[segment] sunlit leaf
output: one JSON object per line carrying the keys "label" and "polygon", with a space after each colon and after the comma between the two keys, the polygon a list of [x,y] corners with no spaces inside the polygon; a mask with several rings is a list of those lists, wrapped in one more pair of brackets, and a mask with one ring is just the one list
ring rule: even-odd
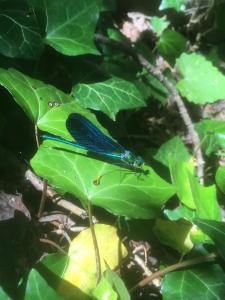
{"label": "sunlit leaf", "polygon": [[192,209],[196,208],[195,199],[193,199],[193,194],[191,188],[191,183],[189,177],[189,173],[192,177],[194,173],[193,164],[186,162],[181,161],[171,157],[170,163],[169,166],[171,178],[173,184],[176,188],[177,194],[181,202],[187,206]]}
{"label": "sunlit leaf", "polygon": [[[32,166],[37,174],[47,179],[49,183],[61,194],[69,193],[73,195],[77,198],[85,205],[89,200],[95,205],[100,206],[112,212],[117,215],[122,215],[137,218],[145,218],[156,217],[160,212],[162,205],[173,195],[174,191],[173,187],[162,179],[148,166],[143,166],[143,173],[136,173],[135,170],[129,170],[118,161],[88,153],[84,150],[54,141],[45,141],[31,161]],[[65,122],[72,108],[70,103],[49,111],[41,120],[38,125],[40,129],[63,137],[73,141],[73,139],[66,129]],[[81,113],[86,117],[94,124],[107,134],[106,130],[100,126],[95,117],[90,112],[86,111]]]}
{"label": "sunlit leaf", "polygon": [[184,254],[188,252],[192,249],[193,245],[193,244],[190,238],[190,231],[192,227],[192,224],[184,220],[174,221],[165,220],[161,219],[158,219],[154,228],[154,232],[159,240],[164,244],[167,245],[181,253]]}
{"label": "sunlit leaf", "polygon": [[52,109],[51,103],[55,103],[59,105],[71,102],[72,100],[74,103],[74,99],[52,86],[44,83],[38,80],[32,78],[20,72],[13,69],[6,70],[4,69],[0,69],[0,84],[8,90],[15,100],[22,108],[26,114],[34,123],[38,123],[41,119],[48,111]]}
{"label": "sunlit leaf", "polygon": [[109,300],[116,300],[118,299],[117,294],[113,289],[109,282],[103,277],[98,285],[93,291],[92,293],[95,298],[95,299],[100,300],[104,299]]}
{"label": "sunlit leaf", "polygon": [[181,11],[185,10],[185,4],[189,1],[187,0],[162,0],[160,5],[159,9],[162,10],[170,8],[174,8],[177,12]]}
{"label": "sunlit leaf", "polygon": [[39,272],[34,269],[32,269],[30,273],[27,281],[25,297],[23,298],[26,300],[62,300],[65,299],[61,296],[53,289],[51,287],[47,281]]}
{"label": "sunlit leaf", "polygon": [[167,21],[165,17],[160,18],[156,16],[155,16],[153,17],[152,17],[150,22],[151,24],[152,30],[157,34],[155,35],[160,36],[165,29],[169,26],[170,22]]}
{"label": "sunlit leaf", "polygon": [[202,265],[188,270],[172,272],[166,275],[163,281],[162,288],[163,300],[181,300],[183,299],[188,300],[210,300],[223,299],[225,292],[225,277],[224,273],[222,269],[219,265]]}
{"label": "sunlit leaf", "polygon": [[121,299],[126,300],[130,300],[130,296],[128,291],[124,283],[117,273],[116,272],[109,269],[107,269],[104,273],[104,277],[108,280],[117,292],[120,298]]}
{"label": "sunlit leaf", "polygon": [[202,55],[193,53],[194,54],[183,54],[177,61],[177,65],[180,71],[184,78],[177,83],[177,87],[181,94],[185,97],[190,101],[199,104],[212,103],[216,101],[225,97],[225,77],[217,68],[213,66],[211,62],[206,60]]}
{"label": "sunlit leaf", "polygon": [[105,81],[91,84],[79,84],[74,87],[73,92],[74,95],[82,107],[94,109],[95,110],[99,110],[105,113],[114,120],[117,112],[123,109],[129,109],[133,108],[142,107],[146,105],[144,100],[141,94],[135,85],[132,83],[119,78],[114,77]]}
{"label": "sunlit leaf", "polygon": [[169,162],[173,157],[174,159],[174,160],[186,162],[190,161],[191,157],[191,156],[188,151],[181,139],[180,137],[176,136],[175,137],[169,140],[163,144],[161,146],[153,158],[160,162],[164,165],[168,167],[169,166]]}
{"label": "sunlit leaf", "polygon": [[225,167],[221,166],[217,169],[215,180],[216,180],[216,183],[220,190],[224,193],[225,193]]}
{"label": "sunlit leaf", "polygon": [[195,219],[194,221],[197,226],[211,238],[214,242],[220,254],[225,261],[225,223],[216,221],[215,220]]}
{"label": "sunlit leaf", "polygon": [[188,220],[191,221],[196,217],[196,213],[195,210],[193,210],[183,205],[181,205],[175,209],[171,210],[170,209],[166,209],[164,210],[164,214],[172,221],[176,221],[183,218]]}
{"label": "sunlit leaf", "polygon": [[[64,279],[76,286],[85,292],[90,293],[92,289],[96,287],[96,266],[95,253],[91,231],[90,229],[86,229],[79,234],[72,242],[70,245],[68,256],[69,256],[69,260],[64,273]],[[101,269],[103,273],[107,268],[113,269],[117,267],[121,259],[127,255],[127,251],[116,233],[117,229],[112,226],[101,224],[97,224],[94,226],[97,239],[101,262]]]}
{"label": "sunlit leaf", "polygon": [[225,147],[225,122],[223,121],[216,120],[210,119],[205,119],[200,122],[195,126],[200,136],[201,140],[201,147],[205,152],[208,156],[209,155],[216,152],[220,149]]}

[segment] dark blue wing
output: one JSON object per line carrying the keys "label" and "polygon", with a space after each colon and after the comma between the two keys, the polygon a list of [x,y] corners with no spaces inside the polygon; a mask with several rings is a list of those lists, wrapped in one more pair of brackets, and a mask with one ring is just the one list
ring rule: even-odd
{"label": "dark blue wing", "polygon": [[101,154],[120,153],[124,153],[125,148],[107,136],[103,133],[92,123],[88,119],[81,115],[76,113],[71,113],[66,122],[67,129],[76,141],[79,144],[84,147],[89,151],[96,152]]}

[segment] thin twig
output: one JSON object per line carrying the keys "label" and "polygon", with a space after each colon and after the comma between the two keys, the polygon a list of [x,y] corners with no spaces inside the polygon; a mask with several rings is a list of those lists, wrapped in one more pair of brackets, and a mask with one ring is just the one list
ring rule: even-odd
{"label": "thin twig", "polygon": [[41,218],[44,211],[46,200],[46,194],[48,185],[47,184],[47,180],[44,180],[43,183],[43,187],[41,199],[39,208],[38,213],[38,218]]}
{"label": "thin twig", "polygon": [[194,153],[196,156],[197,165],[196,170],[197,175],[199,178],[202,185],[204,182],[204,161],[203,157],[202,152],[199,146],[201,142],[197,132],[196,131],[194,127],[193,123],[189,114],[182,99],[181,98],[174,85],[168,79],[168,78],[163,75],[160,70],[156,68],[147,61],[142,55],[138,54],[137,55],[138,61],[139,61],[141,65],[145,68],[165,85],[170,92],[173,98],[172,101],[176,104],[180,114],[187,129],[188,135],[191,139],[193,147]]}
{"label": "thin twig", "polygon": [[154,273],[141,281],[136,285],[130,289],[130,292],[132,292],[137,289],[137,288],[142,287],[150,283],[154,279],[162,276],[169,272],[170,272],[184,268],[189,267],[206,262],[214,261],[217,257],[218,256],[214,253],[210,253],[210,254],[192,259],[177,263],[173,265],[171,265]]}
{"label": "thin twig", "polygon": [[204,161],[203,157],[202,152],[199,146],[200,144],[200,139],[194,127],[193,123],[189,114],[185,106],[183,101],[180,96],[172,82],[169,81],[163,74],[160,69],[152,65],[143,55],[139,53],[133,48],[129,44],[122,42],[113,40],[109,38],[99,34],[95,34],[95,41],[101,43],[108,45],[112,47],[120,50],[128,54],[138,61],[140,65],[157,78],[161,82],[166,86],[168,90],[171,94],[173,98],[173,102],[176,104],[182,119],[187,129],[188,135],[190,136],[192,143],[195,157],[196,155],[196,160],[197,164],[196,171],[198,177],[202,185],[204,182]]}
{"label": "thin twig", "polygon": [[39,238],[40,242],[49,244],[57,249],[62,253],[67,255],[67,252],[65,251],[57,244],[55,242],[45,238],[40,238],[40,240]]}
{"label": "thin twig", "polygon": [[[83,219],[87,219],[87,214],[85,210],[66,200],[60,197],[53,189],[48,186],[46,192],[47,197],[51,198],[53,202],[57,204],[58,206],[62,207],[72,213],[82,218]],[[43,189],[43,181],[36,175],[30,170],[28,169],[25,174],[25,178],[37,189],[35,190],[42,191]],[[95,223],[98,221],[94,218],[93,217],[93,222]]]}
{"label": "thin twig", "polygon": [[92,236],[93,244],[95,253],[96,265],[96,279],[97,285],[100,281],[101,279],[101,265],[100,254],[97,239],[96,235],[92,218],[92,206],[90,200],[88,203],[88,212],[90,228]]}

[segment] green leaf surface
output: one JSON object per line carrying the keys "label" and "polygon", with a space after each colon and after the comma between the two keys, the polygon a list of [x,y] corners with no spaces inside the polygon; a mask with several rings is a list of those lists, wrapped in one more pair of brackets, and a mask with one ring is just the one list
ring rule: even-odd
{"label": "green leaf surface", "polygon": [[185,4],[189,1],[187,0],[162,0],[160,5],[159,10],[165,10],[163,9],[174,8],[177,12],[185,10]]}
{"label": "green leaf surface", "polygon": [[200,218],[203,218],[211,220],[216,220],[220,221],[221,219],[221,211],[219,205],[217,201],[217,194],[215,185],[213,185],[206,187],[200,185],[196,177],[189,173],[188,175],[190,186],[191,191],[193,196],[194,204],[195,202],[197,216]]}
{"label": "green leaf surface", "polygon": [[203,120],[197,124],[195,126],[200,136],[201,140],[201,148],[205,150],[206,155],[209,155],[217,151],[221,148],[225,148],[225,122],[223,121],[215,120],[211,120],[205,119],[207,120]]}
{"label": "green leaf surface", "polygon": [[169,246],[174,249],[183,254],[187,253],[193,248],[193,244],[190,238],[190,231],[192,227],[192,224],[184,220],[172,221],[168,220],[158,219],[154,227],[154,232],[157,237],[160,241],[162,243]]}
{"label": "green leaf surface", "polygon": [[211,103],[216,101],[225,97],[225,76],[215,67],[201,55],[193,53],[194,54],[182,54],[180,58],[177,61],[177,65],[180,71],[184,78],[177,83],[177,87],[180,92],[182,96],[186,97],[188,101],[193,102],[198,104]]}
{"label": "green leaf surface", "polygon": [[[65,280],[64,279],[65,273],[68,266],[69,258],[69,256],[67,255],[57,253],[53,253],[46,256],[41,260],[41,267],[43,266],[50,270],[53,274],[57,276],[57,279],[62,279],[57,281],[57,280],[52,283],[55,284],[57,292],[58,292],[65,297],[62,299],[75,299],[90,300],[91,298],[86,294],[82,292],[79,288]],[[55,279],[53,275],[53,278]]]}
{"label": "green leaf surface", "polygon": [[225,167],[220,166],[217,170],[215,178],[216,183],[220,190],[225,194]]}
{"label": "green leaf surface", "polygon": [[213,240],[222,258],[225,260],[225,223],[212,220],[200,219],[198,218],[194,220],[194,223],[205,233]]}
{"label": "green leaf surface", "polygon": [[187,162],[191,160],[191,156],[188,151],[181,139],[181,138],[177,136],[162,144],[161,146],[157,152],[154,156],[154,159],[160,162],[164,165],[168,167],[169,167],[169,161],[172,159],[180,161]]}
{"label": "green leaf surface", "polygon": [[[196,226],[193,226],[190,233],[190,238],[193,244],[197,246],[197,248],[199,247],[203,247],[203,244],[212,245],[213,245],[213,242],[208,235],[204,233],[201,229]],[[205,251],[201,254],[207,254],[206,249],[202,248],[202,250]],[[193,220],[192,221],[193,223]]]}
{"label": "green leaf surface", "polygon": [[[163,204],[173,195],[174,191],[173,187],[158,176],[150,167],[144,166],[144,170],[150,174],[138,174],[121,166],[116,160],[106,161],[101,157],[87,155],[87,151],[57,142],[53,141],[45,141],[41,146],[31,162],[33,168],[37,174],[47,179],[50,185],[56,188],[60,194],[70,193],[85,203],[90,200],[93,204],[103,207],[117,215],[122,215],[135,218],[154,218],[158,215]],[[41,129],[68,139],[73,140],[65,128],[66,113],[68,116],[65,105],[48,112],[42,119],[39,128]],[[97,126],[100,127],[91,113],[84,114],[84,116],[88,118]],[[106,133],[105,129],[101,130]],[[68,108],[70,110],[70,103]]]}
{"label": "green leaf surface", "polygon": [[126,300],[130,300],[130,296],[128,291],[124,283],[120,277],[119,277],[117,273],[109,269],[107,269],[104,273],[104,275],[103,275],[114,288],[117,293],[118,293],[119,297],[119,299]]}
{"label": "green leaf surface", "polygon": [[161,18],[160,18],[156,16],[155,16],[151,18],[150,23],[151,27],[153,31],[154,32],[155,32],[157,36],[160,36],[167,27],[169,26],[170,22],[166,20],[165,16]]}
{"label": "green leaf surface", "polygon": [[3,290],[0,286],[0,299],[3,300],[14,300]]}
{"label": "green leaf surface", "polygon": [[94,44],[93,37],[101,9],[103,8],[101,0],[76,0],[75,4],[73,0],[67,0],[66,2],[59,0],[47,0],[43,2],[44,6],[42,9],[45,11],[47,21],[46,28],[46,35],[45,42],[60,52],[66,55],[100,54],[99,53]]}
{"label": "green leaf surface", "polygon": [[186,50],[186,42],[187,42],[183,35],[182,35],[178,32],[171,30],[165,30],[156,45],[156,46],[160,53],[162,55],[172,64],[174,64],[176,59]]}
{"label": "green leaf surface", "polygon": [[116,300],[118,299],[117,294],[113,289],[109,282],[103,277],[96,288],[94,289],[92,293],[95,298],[94,299],[100,300],[104,299],[109,300]]}
{"label": "green leaf surface", "polygon": [[181,205],[175,209],[172,210],[166,209],[163,211],[166,216],[172,221],[176,221],[180,219],[185,219],[191,221],[196,217],[196,212],[187,207],[183,205]]}
{"label": "green leaf surface", "polygon": [[64,274],[65,274],[65,270],[68,263],[69,257],[66,255],[58,253],[53,253],[46,256],[41,260],[41,264],[42,264],[52,272],[58,276],[58,277],[63,278]]}
{"label": "green leaf surface", "polygon": [[177,161],[171,158],[170,165],[169,165],[171,177],[174,187],[176,188],[177,194],[182,203],[192,209],[196,209],[196,212],[199,217],[204,218],[215,220],[221,220],[221,215],[220,208],[217,201],[216,189],[215,185],[213,185],[206,187],[200,185],[197,179],[194,174],[193,164],[181,161]]}
{"label": "green leaf surface", "polygon": [[191,269],[182,271],[172,272],[166,275],[163,280],[162,289],[163,300],[213,300],[219,300],[224,298],[225,292],[225,275],[222,269],[219,265],[211,265],[207,264]]}
{"label": "green leaf surface", "polygon": [[181,202],[187,206],[192,209],[196,208],[195,202],[193,198],[193,194],[191,188],[190,189],[191,182],[190,184],[189,173],[192,177],[194,173],[193,164],[186,162],[180,161],[173,158],[171,158],[169,166],[171,178],[173,184],[176,188],[177,194]]}
{"label": "green leaf surface", "polygon": [[39,273],[39,272],[34,269],[33,268],[29,274],[29,276],[27,282],[26,291],[24,299],[27,300],[63,300],[64,298],[58,294],[55,290],[53,290],[49,284]]}
{"label": "green leaf surface", "polygon": [[[41,122],[41,118],[46,114],[46,112],[52,109],[51,103],[57,103],[57,105],[68,103],[72,101],[74,102],[74,99],[52,86],[31,78],[25,75],[20,72],[13,69],[6,70],[4,69],[0,69],[0,84],[8,90],[15,100],[22,108],[31,121],[35,123]],[[76,106],[79,107],[79,105]]]}
{"label": "green leaf surface", "polygon": [[144,171],[149,171],[148,175],[143,174],[139,175],[131,171],[109,163],[96,159],[90,157],[86,155],[85,151],[78,150],[68,146],[63,146],[56,142],[45,141],[42,145],[34,157],[31,162],[32,167],[38,175],[48,179],[49,184],[56,188],[59,193],[64,194],[68,192],[78,198],[85,203],[89,200],[95,205],[100,206],[112,212],[117,215],[121,215],[129,217],[146,219],[158,216],[161,208],[165,202],[173,193],[173,187],[164,181],[149,167],[144,167]]}
{"label": "green leaf surface", "polygon": [[[88,228],[79,233],[72,241],[70,245],[68,253],[69,259],[67,266],[65,268],[64,280],[70,283],[78,288],[85,293],[90,295],[92,291],[96,286],[96,276],[97,272],[96,268],[95,251],[93,246],[93,242],[92,233],[90,228]],[[109,268],[112,269],[118,268],[120,264],[121,259],[125,258],[128,253],[126,249],[118,235],[117,228],[110,225],[100,224],[95,224],[94,228],[99,249],[100,260],[101,266],[101,271],[103,272]]]}
{"label": "green leaf surface", "polygon": [[117,112],[123,109],[129,109],[133,108],[142,107],[146,105],[142,96],[136,86],[132,83],[119,78],[114,77],[105,81],[91,84],[79,84],[73,87],[73,92],[74,96],[78,101],[82,107],[89,108],[102,111],[114,120]]}
{"label": "green leaf surface", "polygon": [[0,4],[0,53],[6,56],[14,58],[18,58],[33,59],[41,52],[43,45],[42,39],[36,22],[35,16],[29,13],[27,8],[22,5],[19,8],[15,1],[6,6],[3,0]]}

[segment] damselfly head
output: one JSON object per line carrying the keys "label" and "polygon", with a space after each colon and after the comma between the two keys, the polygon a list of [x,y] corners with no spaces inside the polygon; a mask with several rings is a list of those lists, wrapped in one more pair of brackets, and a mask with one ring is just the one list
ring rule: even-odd
{"label": "damselfly head", "polygon": [[133,164],[134,167],[137,168],[141,168],[144,163],[144,159],[143,161],[142,157],[138,156],[136,157],[135,158]]}
{"label": "damselfly head", "polygon": [[135,168],[139,168],[144,164],[144,160],[139,156],[135,156],[131,151],[126,150],[125,152],[121,154],[121,160],[130,165],[134,167]]}

